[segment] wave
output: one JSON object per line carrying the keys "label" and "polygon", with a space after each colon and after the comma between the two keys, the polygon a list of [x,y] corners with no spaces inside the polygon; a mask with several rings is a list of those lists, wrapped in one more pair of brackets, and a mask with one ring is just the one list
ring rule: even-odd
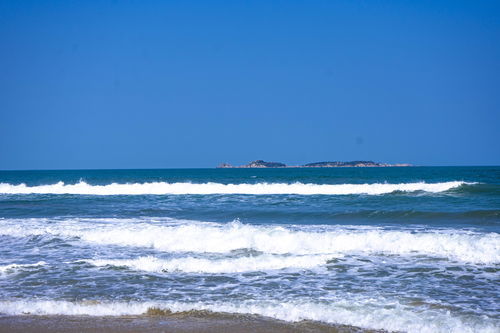
{"label": "wave", "polygon": [[149,301],[143,302],[118,302],[83,301],[78,302],[47,300],[24,300],[0,301],[0,313],[11,315],[29,314],[34,315],[78,315],[101,316],[144,315],[157,308],[166,315],[191,311],[209,311],[215,313],[251,314],[269,317],[290,322],[309,320],[337,324],[350,325],[370,329],[380,329],[389,331],[424,332],[497,332],[497,322],[494,318],[462,316],[450,313],[447,309],[442,309],[421,307],[412,307],[398,302],[379,299],[358,299],[354,298],[331,300],[327,302],[293,301],[230,301],[222,303],[210,303],[198,302],[194,303]]}
{"label": "wave", "polygon": [[28,219],[24,220],[6,219],[0,225],[0,235],[19,237],[28,237],[34,235],[43,235],[55,237],[66,237],[99,245],[110,245],[154,248],[158,251],[200,253],[227,253],[241,249],[250,249],[266,254],[321,255],[353,254],[372,255],[376,254],[410,256],[415,255],[423,255],[466,262],[488,264],[500,262],[500,234],[491,232],[485,233],[452,229],[387,229],[379,227],[341,226],[273,226],[251,225],[235,222],[224,224],[204,222],[174,220],[170,225],[168,220],[147,223],[140,219],[134,220],[113,219],[109,220],[89,219],[70,219],[48,224],[46,219]]}
{"label": "wave", "polygon": [[218,194],[238,194],[261,195],[291,194],[302,195],[353,195],[357,194],[378,195],[396,192],[413,192],[420,191],[434,193],[444,192],[468,184],[474,184],[461,181],[454,181],[435,183],[427,183],[423,182],[392,184],[383,183],[363,184],[343,184],[281,183],[232,184],[210,183],[170,183],[162,182],[140,183],[114,183],[106,185],[92,185],[81,181],[75,184],[66,184],[62,182],[48,185],[28,186],[24,184],[15,185],[7,183],[0,183],[0,193],[7,194],[64,194],[87,195],[180,195],[197,194],[201,195]]}
{"label": "wave", "polygon": [[[326,214],[322,212],[316,214],[320,217],[326,215],[332,218],[371,218],[392,219],[399,222],[403,219],[419,219],[423,221],[435,219],[466,219],[475,221],[487,219],[492,219],[495,223],[500,217],[500,209],[468,210],[470,211],[429,211],[417,210],[411,209],[413,210],[361,210],[349,212],[337,212]],[[305,214],[314,215],[310,213],[303,213]]]}
{"label": "wave", "polygon": [[250,257],[223,259],[216,259],[212,260],[208,259],[188,257],[171,259],[160,259],[150,256],[140,257],[136,259],[108,259],[82,260],[97,267],[107,266],[126,267],[135,270],[160,273],[165,272],[206,273],[238,273],[258,271],[263,271],[287,269],[310,269],[326,264],[328,260],[334,257],[330,255],[285,256],[267,255],[260,255],[255,257]]}
{"label": "wave", "polygon": [[459,192],[457,193],[477,194],[481,194],[492,195],[496,196],[500,194],[500,185],[498,184],[486,183],[466,183],[455,191]]}
{"label": "wave", "polygon": [[39,262],[32,264],[16,264],[0,265],[0,276],[5,275],[12,273],[16,273],[17,271],[22,270],[27,268],[43,266],[47,263],[43,261],[39,261]]}

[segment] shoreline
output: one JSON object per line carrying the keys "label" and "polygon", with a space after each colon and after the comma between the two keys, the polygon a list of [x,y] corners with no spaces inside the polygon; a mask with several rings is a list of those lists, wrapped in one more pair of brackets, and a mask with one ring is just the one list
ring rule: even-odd
{"label": "shoreline", "polygon": [[258,315],[245,315],[225,313],[215,313],[203,311],[190,311],[182,313],[112,316],[54,315],[0,315],[0,333],[9,332],[15,333],[58,332],[104,332],[108,333],[129,332],[156,332],[189,333],[193,332],[216,333],[249,333],[253,332],[278,333],[381,333],[386,331],[364,329],[357,327],[345,325],[331,325],[327,323],[312,321],[288,322]]}

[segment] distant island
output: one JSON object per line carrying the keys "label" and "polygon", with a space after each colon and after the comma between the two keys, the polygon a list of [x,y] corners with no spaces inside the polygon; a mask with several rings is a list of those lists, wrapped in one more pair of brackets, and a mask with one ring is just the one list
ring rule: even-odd
{"label": "distant island", "polygon": [[413,165],[404,163],[396,164],[379,163],[371,161],[355,161],[343,162],[337,161],[317,162],[300,165],[289,166],[283,163],[277,162],[268,162],[261,160],[257,160],[244,165],[236,166],[226,163],[222,163],[216,168],[321,168],[344,167],[407,167]]}

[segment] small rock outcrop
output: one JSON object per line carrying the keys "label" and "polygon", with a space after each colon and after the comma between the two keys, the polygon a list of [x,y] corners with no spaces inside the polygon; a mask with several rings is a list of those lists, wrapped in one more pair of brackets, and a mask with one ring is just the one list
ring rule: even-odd
{"label": "small rock outcrop", "polygon": [[285,164],[278,162],[268,162],[262,160],[258,160],[251,162],[243,167],[252,168],[275,168],[286,167],[286,164]]}

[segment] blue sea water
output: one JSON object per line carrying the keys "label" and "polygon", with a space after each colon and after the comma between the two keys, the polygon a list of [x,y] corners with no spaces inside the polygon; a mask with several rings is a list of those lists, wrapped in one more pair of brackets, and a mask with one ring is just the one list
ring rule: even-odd
{"label": "blue sea water", "polygon": [[71,314],[91,316],[141,314],[154,307],[172,311],[205,310],[220,312],[257,314],[288,321],[311,320],[393,331],[422,332],[499,332],[500,204],[500,167],[387,167],[381,168],[202,169],[128,170],[0,171],[0,313],[5,315],[38,314],[48,315]]}

